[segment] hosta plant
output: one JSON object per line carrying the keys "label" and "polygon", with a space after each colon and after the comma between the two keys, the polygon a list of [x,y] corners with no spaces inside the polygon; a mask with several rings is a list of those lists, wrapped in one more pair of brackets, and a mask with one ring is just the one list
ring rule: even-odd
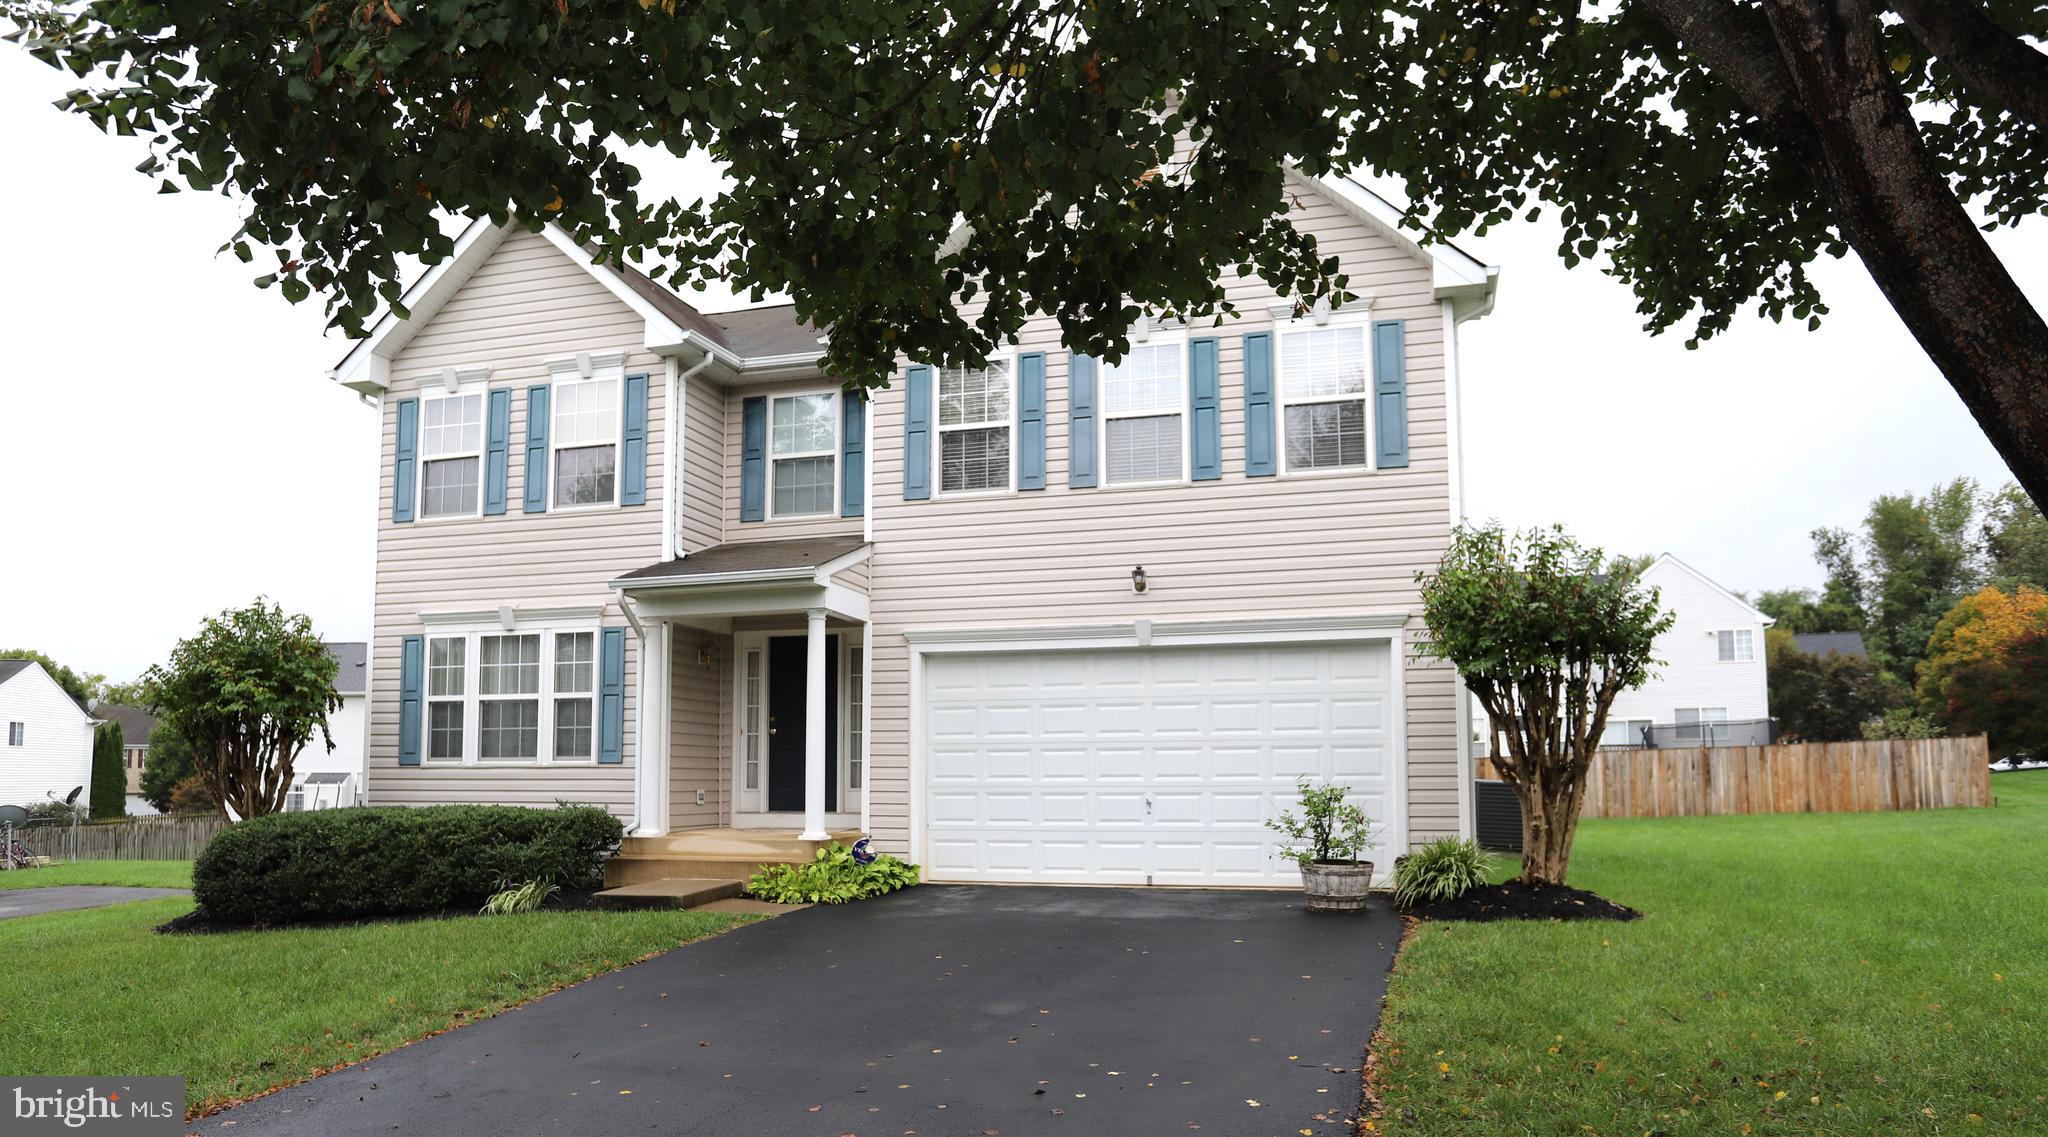
{"label": "hosta plant", "polygon": [[1394,894],[1397,903],[1404,908],[1454,899],[1484,883],[1495,864],[1494,856],[1480,848],[1475,841],[1446,837],[1431,841],[1398,860],[1394,871]]}
{"label": "hosta plant", "polygon": [[814,903],[837,904],[887,893],[919,883],[919,867],[884,854],[866,863],[857,860],[852,849],[837,841],[818,849],[813,860],[802,864],[765,864],[749,881],[748,892],[761,900],[787,904]]}

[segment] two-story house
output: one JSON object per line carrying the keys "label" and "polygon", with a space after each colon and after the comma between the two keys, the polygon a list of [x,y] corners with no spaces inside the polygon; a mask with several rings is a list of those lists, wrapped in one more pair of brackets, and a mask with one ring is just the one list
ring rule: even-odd
{"label": "two-story house", "polygon": [[941,881],[1268,884],[1289,879],[1265,825],[1305,778],[1342,780],[1379,827],[1378,864],[1416,841],[1469,830],[1461,707],[1452,670],[1413,658],[1418,572],[1436,563],[1458,515],[1457,327],[1491,308],[1498,272],[1445,244],[1420,245],[1386,203],[1348,179],[1295,180],[1294,217],[1349,274],[1357,302],[1304,315],[1255,279],[1230,283],[1241,317],[1216,326],[1149,322],[1133,330],[1133,351],[1115,365],[1069,351],[1051,318],[1036,319],[984,369],[905,363],[890,387],[864,398],[818,368],[823,334],[784,306],[705,314],[641,274],[596,265],[560,231],[478,223],[343,360],[334,376],[380,409],[382,446],[367,776],[371,804],[597,802],[629,821],[629,858],[763,847],[748,836],[810,842],[862,831]]}
{"label": "two-story house", "polygon": [[1654,642],[1653,655],[1660,663],[1644,686],[1617,694],[1609,712],[1603,746],[1683,746],[1760,745],[1772,742],[1764,633],[1775,621],[1679,558],[1663,553],[1643,572],[1642,583],[1657,590],[1661,606],[1673,616],[1673,625]]}

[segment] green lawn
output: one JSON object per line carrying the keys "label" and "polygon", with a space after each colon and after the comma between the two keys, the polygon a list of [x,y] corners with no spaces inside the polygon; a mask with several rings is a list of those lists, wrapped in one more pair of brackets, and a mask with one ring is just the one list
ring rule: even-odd
{"label": "green lawn", "polygon": [[562,912],[369,924],[336,928],[164,936],[150,928],[190,909],[190,900],[176,898],[0,921],[0,1005],[0,1068],[13,1075],[182,1074],[188,1078],[188,1102],[196,1112],[304,1079],[326,1067],[356,1061],[731,926],[744,918],[697,912]]}
{"label": "green lawn", "polygon": [[0,871],[0,890],[72,885],[114,885],[140,887],[191,888],[191,861],[121,861],[99,860],[55,864],[28,870]]}
{"label": "green lawn", "polygon": [[1993,775],[1997,808],[1930,812],[1589,821],[1581,829],[1570,880],[1646,912],[1633,924],[1425,924],[1399,958],[1383,1022],[1380,1131],[1395,1134],[1515,1134],[1584,1137],[1701,1134],[2039,1134],[2048,1126],[2048,772]]}

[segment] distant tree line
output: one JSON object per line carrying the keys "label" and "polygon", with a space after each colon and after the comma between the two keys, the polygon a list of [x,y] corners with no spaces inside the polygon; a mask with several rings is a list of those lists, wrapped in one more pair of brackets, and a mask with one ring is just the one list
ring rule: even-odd
{"label": "distant tree line", "polygon": [[[1818,528],[1811,533],[1816,560],[1825,575],[1821,589],[1769,589],[1755,598],[1756,606],[1776,621],[1767,638],[1771,710],[1785,736],[1814,740],[1872,737],[1923,737],[1946,733],[1987,733],[1996,756],[2048,748],[2048,519],[2016,485],[1989,492],[1966,477],[1915,494],[1884,495],[1874,499],[1858,529]],[[1861,635],[1868,658],[1801,651],[1795,634],[1850,631]]]}

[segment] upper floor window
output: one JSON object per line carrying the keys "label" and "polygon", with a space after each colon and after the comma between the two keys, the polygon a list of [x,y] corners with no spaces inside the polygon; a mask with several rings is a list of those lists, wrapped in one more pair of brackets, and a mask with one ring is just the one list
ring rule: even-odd
{"label": "upper floor window", "polygon": [[1718,660],[1723,662],[1734,661],[1750,661],[1754,659],[1754,632],[1749,629],[1716,631]]}
{"label": "upper floor window", "polygon": [[808,393],[774,397],[770,410],[771,492],[773,514],[778,517],[829,514],[835,512],[836,466],[839,397],[834,393]]}
{"label": "upper floor window", "polygon": [[939,490],[942,494],[1010,489],[1012,484],[1012,422],[1014,362],[1007,359],[992,359],[983,369],[941,368],[938,373]]}
{"label": "upper floor window", "polygon": [[543,627],[508,631],[497,628],[429,634],[427,647],[426,702],[426,760],[443,763],[496,762],[587,762],[595,757],[596,632]]}
{"label": "upper floor window", "polygon": [[587,379],[560,379],[553,385],[551,437],[554,454],[553,503],[556,508],[615,504],[616,499],[618,444],[621,425],[621,367],[608,367]]}
{"label": "upper floor window", "polygon": [[25,745],[25,722],[11,721],[8,726],[8,746],[19,747]]}
{"label": "upper floor window", "polygon": [[423,518],[473,516],[479,514],[483,438],[484,394],[480,391],[423,397],[421,408],[420,455],[422,464],[420,482],[420,514]]}
{"label": "upper floor window", "polygon": [[1287,471],[1366,467],[1368,460],[1367,404],[1370,360],[1366,327],[1357,323],[1285,330],[1280,334],[1279,377],[1283,447]]}
{"label": "upper floor window", "polygon": [[1104,420],[1102,469],[1108,485],[1177,481],[1186,477],[1185,413],[1188,388],[1185,372],[1187,352],[1185,342],[1135,344],[1123,360],[1102,370],[1102,403]]}

